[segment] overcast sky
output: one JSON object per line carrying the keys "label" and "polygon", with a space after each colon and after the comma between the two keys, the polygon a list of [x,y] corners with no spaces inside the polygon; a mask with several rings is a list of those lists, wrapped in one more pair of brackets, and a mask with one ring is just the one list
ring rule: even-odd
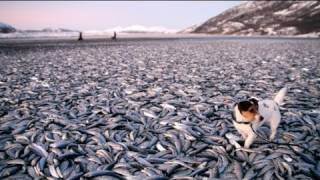
{"label": "overcast sky", "polygon": [[162,26],[166,28],[179,30],[193,25],[202,23],[209,18],[243,2],[237,1],[176,1],[133,1],[129,2],[123,1],[97,1],[93,2],[79,1],[49,1],[45,2],[37,1],[8,2],[4,1],[0,1],[0,22],[7,23],[19,29],[42,29],[47,27],[56,28],[65,28],[77,30],[102,30],[119,26],[125,27],[132,25],[155,26]]}

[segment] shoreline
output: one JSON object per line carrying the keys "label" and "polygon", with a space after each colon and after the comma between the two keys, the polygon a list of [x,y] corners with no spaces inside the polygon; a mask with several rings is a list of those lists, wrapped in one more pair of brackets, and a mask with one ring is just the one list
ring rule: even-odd
{"label": "shoreline", "polygon": [[161,40],[172,40],[195,39],[208,39],[217,40],[221,39],[226,40],[240,40],[244,39],[248,40],[252,39],[253,40],[259,39],[292,40],[319,40],[319,37],[287,36],[252,36],[230,35],[221,35],[199,34],[122,34],[120,32],[116,41],[112,40],[111,37],[103,35],[91,36],[84,36],[84,39],[82,41],[78,41],[78,36],[74,36],[48,37],[50,36],[37,38],[31,37],[4,38],[0,38],[0,47],[2,46],[11,45],[32,44],[36,43],[40,44],[53,43],[74,43],[99,42],[114,43],[118,42],[137,41]]}

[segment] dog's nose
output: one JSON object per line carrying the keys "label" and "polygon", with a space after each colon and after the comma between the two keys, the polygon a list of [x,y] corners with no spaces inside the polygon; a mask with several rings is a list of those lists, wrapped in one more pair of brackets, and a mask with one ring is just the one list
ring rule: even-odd
{"label": "dog's nose", "polygon": [[263,116],[260,116],[259,120],[261,121],[265,118]]}

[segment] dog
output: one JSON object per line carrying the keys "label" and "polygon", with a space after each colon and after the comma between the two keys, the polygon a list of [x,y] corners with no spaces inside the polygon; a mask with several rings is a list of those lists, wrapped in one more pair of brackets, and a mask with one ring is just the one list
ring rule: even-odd
{"label": "dog", "polygon": [[269,99],[260,100],[254,97],[247,99],[249,100],[242,101],[236,104],[234,108],[233,115],[233,124],[237,130],[241,135],[245,141],[244,146],[246,148],[250,148],[250,146],[254,141],[257,135],[256,133],[259,128],[265,123],[269,124],[271,131],[269,138],[270,142],[274,139],[277,131],[277,127],[279,126],[281,118],[279,107],[283,102],[283,100],[287,92],[287,87],[283,87],[276,95],[273,100]]}

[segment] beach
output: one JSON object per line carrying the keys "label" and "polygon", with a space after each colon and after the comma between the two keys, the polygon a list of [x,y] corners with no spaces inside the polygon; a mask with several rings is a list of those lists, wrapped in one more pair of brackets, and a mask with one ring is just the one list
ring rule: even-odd
{"label": "beach", "polygon": [[[286,38],[190,36],[168,37],[154,37],[120,38],[114,42],[109,38],[100,38],[77,41],[76,37],[68,39],[50,39],[4,40],[0,42],[0,144],[1,178],[22,179],[48,178],[57,179],[89,179],[93,178],[136,179],[158,178],[171,179],[270,179],[316,179],[320,177],[320,165],[319,161],[320,147],[320,70],[320,40],[310,38]],[[275,138],[275,142],[298,144],[309,150],[294,146],[271,144],[258,137],[249,150],[242,149],[243,140],[232,124],[232,116],[233,106],[238,102],[252,96],[271,99],[284,86],[288,87],[288,92],[280,108],[282,119]],[[264,126],[257,132],[267,139],[270,130],[268,126]]]}

